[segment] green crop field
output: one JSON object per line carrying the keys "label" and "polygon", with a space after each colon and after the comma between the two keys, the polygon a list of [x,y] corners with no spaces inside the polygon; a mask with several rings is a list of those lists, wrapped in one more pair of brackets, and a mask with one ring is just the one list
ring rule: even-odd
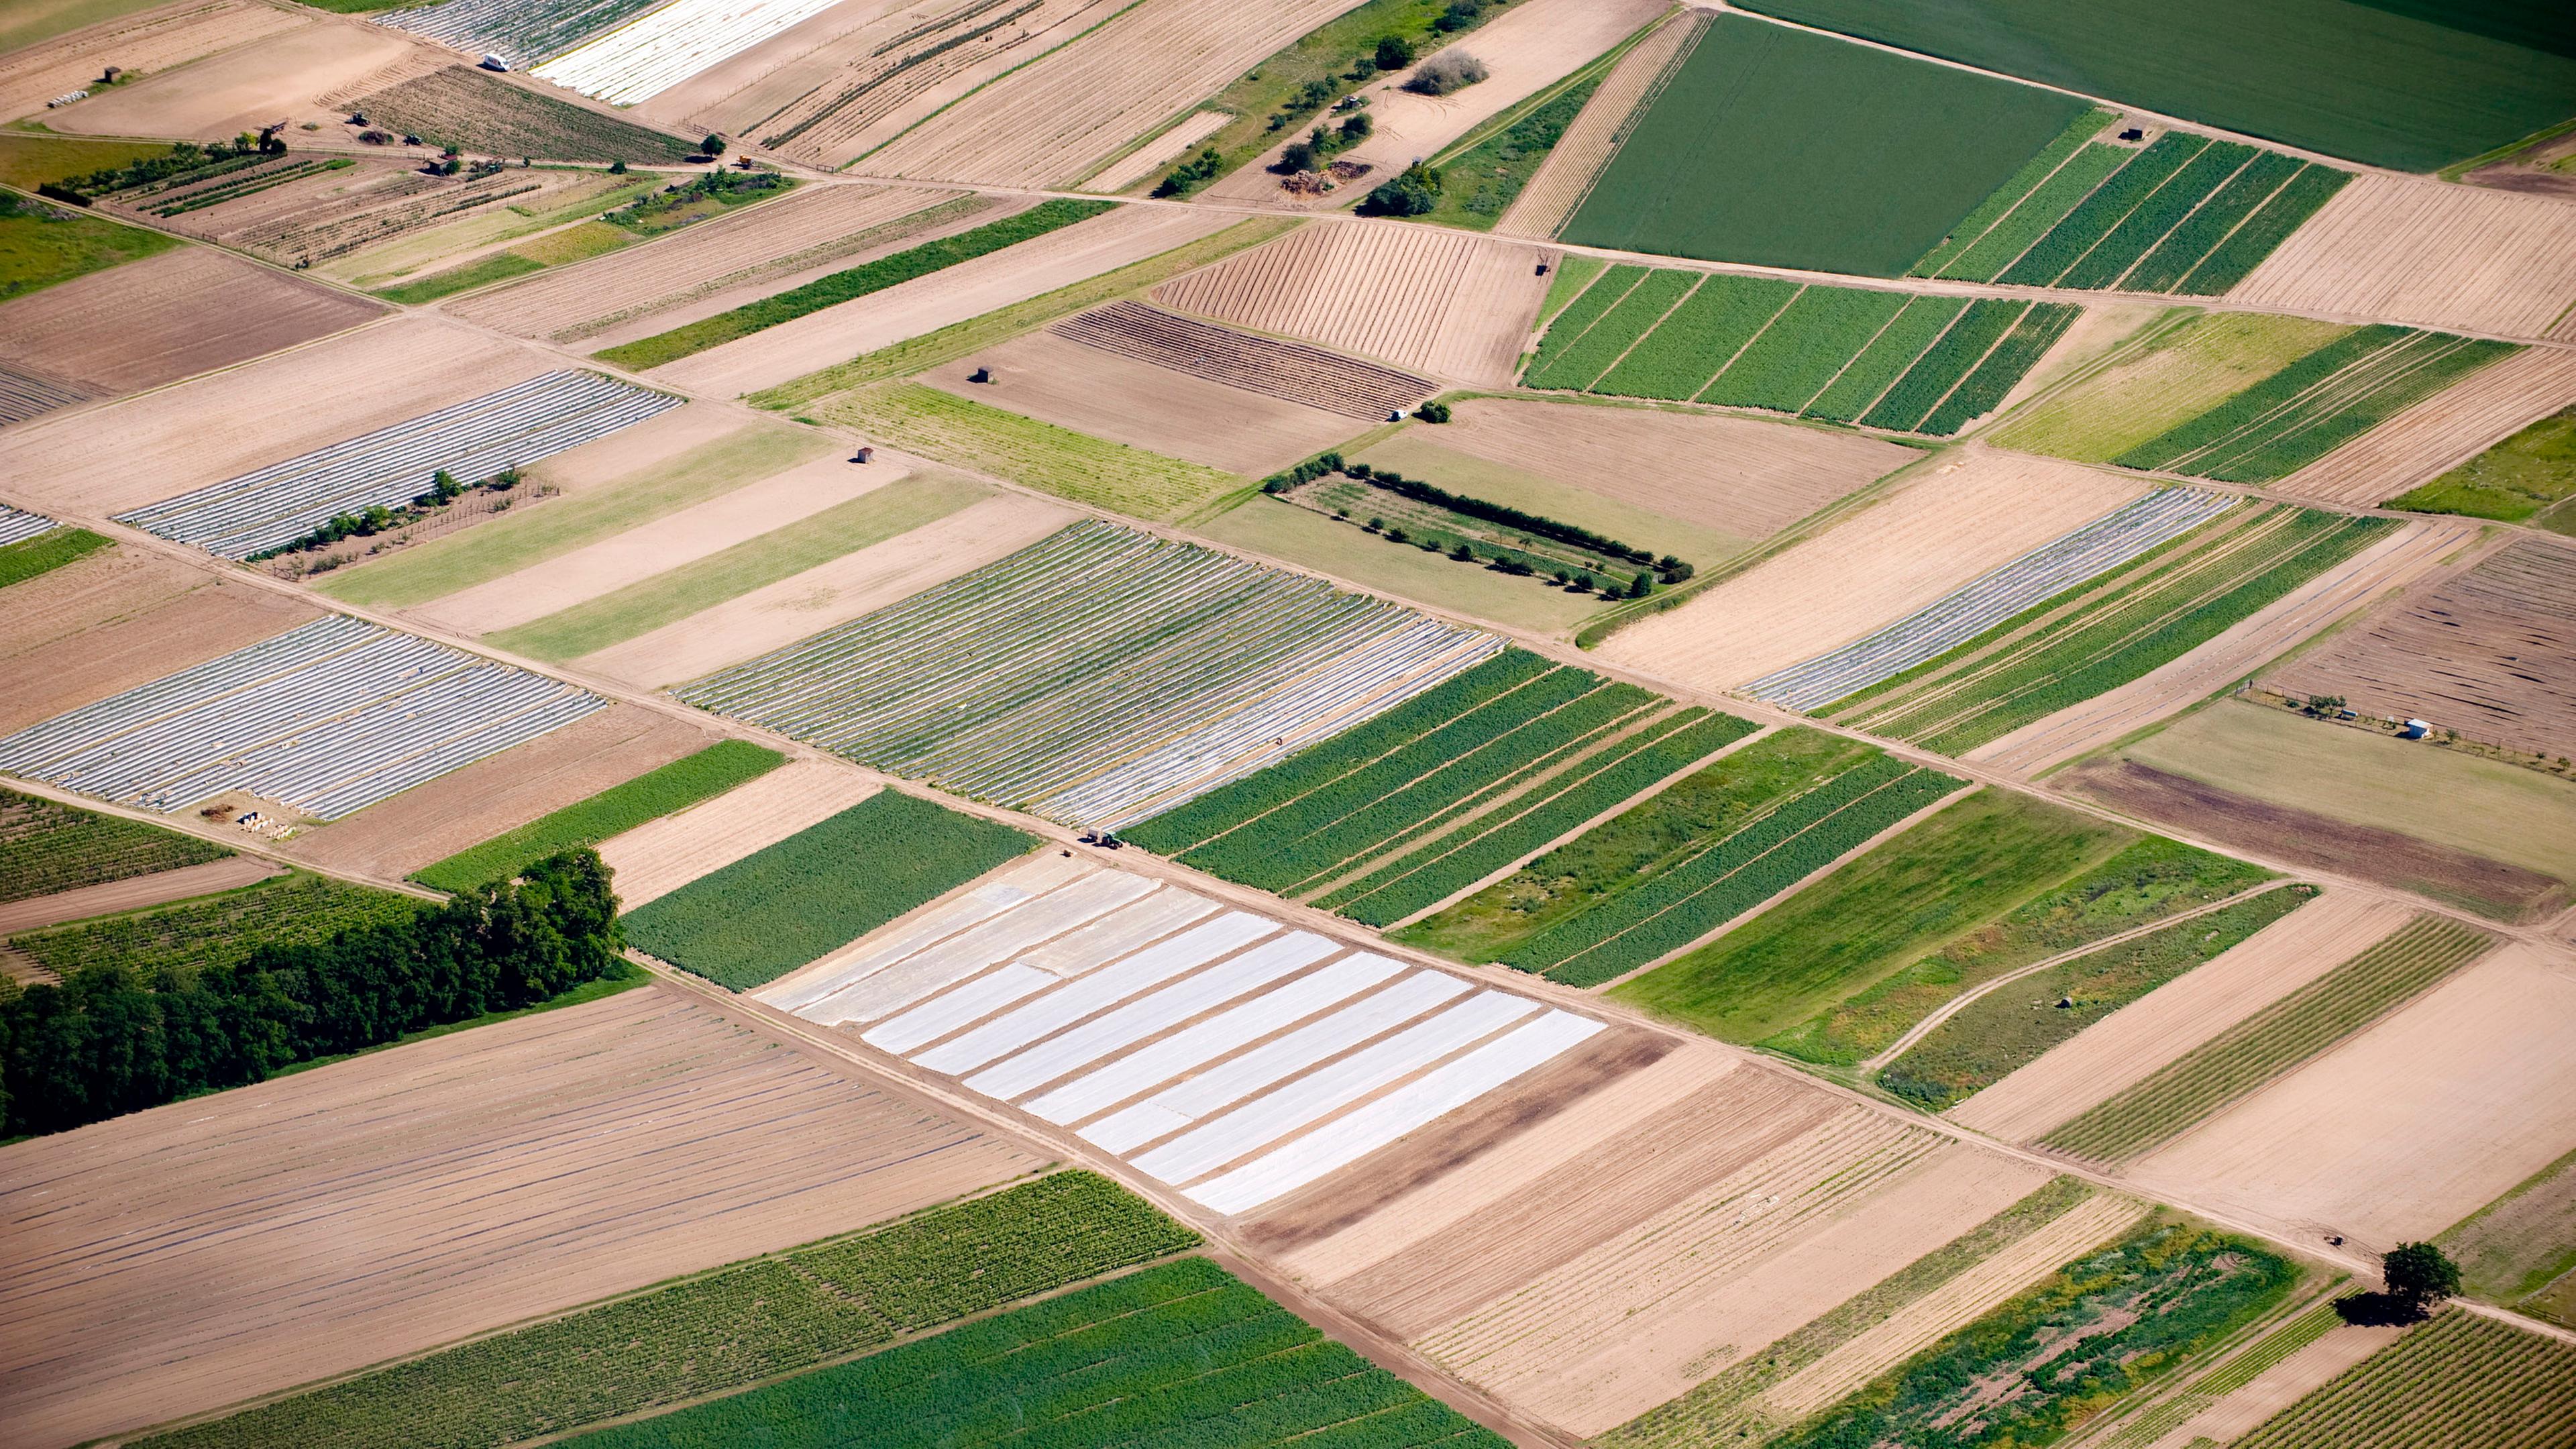
{"label": "green crop field", "polygon": [[744,594],[946,517],[993,493],[991,485],[960,477],[920,474],[901,478],[756,537],[488,637],[501,647],[539,659],[566,660],[619,644]]}
{"label": "green crop field", "polygon": [[2202,413],[2352,330],[2339,324],[2250,312],[2198,314],[2176,311],[2105,368],[2035,406],[2021,409],[1996,432],[1995,440],[2005,446],[2088,462],[2103,463]]}
{"label": "green crop field", "polygon": [[1907,303],[1904,294],[1829,287],[1807,287],[1738,356],[1713,359],[1724,365],[1697,395],[1699,401],[1797,414],[1806,411],[1828,384],[1874,340]]}
{"label": "green crop field", "polygon": [[510,878],[532,863],[567,849],[595,845],[614,835],[721,794],[785,762],[779,752],[746,741],[726,739],[415,872],[411,878],[440,889],[462,891],[490,881]]}
{"label": "green crop field", "polygon": [[[1678,400],[1695,398],[1803,289],[1795,283],[1764,278],[1729,278],[1719,285],[1700,285],[1612,368],[1586,385],[1593,390],[1619,395]],[[1656,280],[1677,274],[1657,272]]]}
{"label": "green crop field", "polygon": [[22,296],[79,276],[181,246],[176,238],[81,214],[74,208],[0,192],[0,302]]}
{"label": "green crop field", "polygon": [[2396,522],[2260,504],[2232,512],[2104,577],[2079,584],[1926,662],[1837,703],[1826,713],[1834,720],[1956,756],[2145,674],[2191,650],[2376,541]]}
{"label": "green crop field", "polygon": [[[1812,1050],[1810,1022],[1909,965],[2100,865],[2139,838],[2134,831],[2013,793],[1986,791],[1968,797],[1846,863],[1716,941],[1620,986],[1619,997],[1722,1039]],[[1804,875],[1858,841],[1809,861]]]}
{"label": "green crop field", "polygon": [[1941,1112],[1994,1083],[2113,1012],[2244,941],[2313,898],[2315,887],[2296,886],[2265,892],[2021,978],[1987,993],[1956,1012],[1876,1075],[1880,1086],[1928,1111]]}
{"label": "green crop field", "polygon": [[1245,480],[1216,469],[1078,432],[917,384],[895,383],[853,390],[835,397],[816,410],[824,418],[921,454],[1138,518],[1168,522],[1186,516],[1243,487]]}
{"label": "green crop field", "polygon": [[0,547],[0,588],[25,581],[111,546],[112,540],[82,528],[66,526],[52,529],[38,536]]}
{"label": "green crop field", "polygon": [[2273,0],[2257,9],[2218,0],[2185,0],[2158,6],[2068,5],[2056,0],[1755,0],[1754,10],[2312,150],[2399,170],[2430,171],[2497,149],[2576,114],[2576,50],[2548,6],[2503,0],[2440,7],[2417,0]]}
{"label": "green crop field", "polygon": [[154,1449],[272,1449],[327,1444],[353,1449],[464,1449],[542,1438],[619,1416],[682,1403],[889,1343],[892,1339],[1196,1246],[1197,1235],[1095,1174],[1068,1171],[845,1237],[747,1260],[541,1323],[470,1342],[190,1428],[125,1442]]}
{"label": "green crop field", "polygon": [[105,141],[12,131],[0,134],[0,182],[31,193],[47,182],[58,182],[100,171],[116,171],[139,161],[167,157],[174,149],[166,142]]}
{"label": "green crop field", "polygon": [[60,975],[111,967],[143,978],[164,970],[223,970],[247,960],[261,946],[323,943],[340,930],[405,918],[423,904],[408,896],[297,873],[187,903],[23,933],[10,937],[8,946]]}
{"label": "green crop field", "polygon": [[0,788],[0,902],[23,900],[67,890],[224,859],[234,852],[197,837]]}
{"label": "green crop field", "polygon": [[2576,1439],[2576,1347],[2500,1321],[2457,1309],[2442,1313],[2300,1399],[2234,1442],[2236,1449],[2422,1449],[2431,1445],[2476,1449],[2556,1449]]}
{"label": "green crop field", "polygon": [[2075,98],[1733,15],[1720,15],[1640,120],[1562,232],[1566,241],[1630,250],[1881,276],[1900,275],[2088,107]]}
{"label": "green crop field", "polygon": [[1037,842],[1023,832],[884,789],[848,810],[652,901],[621,918],[631,945],[736,990],[748,990],[806,964],[1029,849]]}
{"label": "green crop field", "polygon": [[2454,514],[2512,522],[2529,522],[2562,533],[2576,532],[2576,509],[2557,506],[2576,493],[2576,407],[2540,420],[2437,478],[2385,503],[2387,507],[2427,513]]}
{"label": "green crop field", "polygon": [[2154,1383],[2272,1310],[2294,1289],[2302,1273],[2297,1264],[2247,1239],[2164,1220],[2075,1260],[1775,1443],[1786,1449],[1830,1449],[1873,1444],[2026,1445],[2050,1443],[2139,1388]]}
{"label": "green crop field", "polygon": [[2434,986],[2494,944],[2493,936],[2445,918],[2422,916],[2383,941],[2249,1017],[2141,1081],[2051,1132],[2044,1141],[2059,1150],[2106,1162],[2131,1158],[2169,1139],[2316,1056]]}

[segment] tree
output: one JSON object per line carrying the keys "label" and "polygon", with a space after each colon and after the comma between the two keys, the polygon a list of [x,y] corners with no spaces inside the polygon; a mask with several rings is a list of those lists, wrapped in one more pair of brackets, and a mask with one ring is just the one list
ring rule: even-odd
{"label": "tree", "polygon": [[1284,149],[1278,166],[1281,171],[1291,174],[1316,170],[1319,160],[1315,146],[1311,141],[1302,139],[1289,143]]}
{"label": "tree", "polygon": [[726,144],[721,136],[710,133],[701,142],[700,149],[703,153],[712,156],[722,155],[726,148]]}
{"label": "tree", "polygon": [[2459,1269],[2434,1243],[2403,1243],[2383,1255],[2383,1272],[2387,1294],[2414,1317],[2422,1317],[2442,1301],[2457,1294],[2462,1283]]}
{"label": "tree", "polygon": [[1398,70],[1413,63],[1416,53],[1413,44],[1399,36],[1386,34],[1377,40],[1373,56],[1375,67],[1381,71]]}
{"label": "tree", "polygon": [[1640,570],[1635,576],[1627,591],[1627,597],[1633,599],[1644,598],[1652,593],[1654,586],[1652,575],[1648,572]]}
{"label": "tree", "polygon": [[621,159],[612,162],[609,168],[609,174],[616,175],[625,175],[628,171],[627,164]]}
{"label": "tree", "polygon": [[1417,216],[1436,209],[1441,187],[1441,172],[1418,160],[1398,176],[1374,189],[1359,209],[1365,215]]}
{"label": "tree", "polygon": [[1342,146],[1346,148],[1368,138],[1373,132],[1373,120],[1365,111],[1353,113],[1341,122],[1338,132]]}
{"label": "tree", "polygon": [[1431,401],[1423,403],[1416,411],[1416,416],[1424,422],[1434,424],[1445,424],[1451,420],[1451,409],[1445,402]]}
{"label": "tree", "polygon": [[1450,557],[1454,560],[1464,562],[1474,562],[1477,557],[1472,548],[1464,541],[1460,541],[1450,552]]}

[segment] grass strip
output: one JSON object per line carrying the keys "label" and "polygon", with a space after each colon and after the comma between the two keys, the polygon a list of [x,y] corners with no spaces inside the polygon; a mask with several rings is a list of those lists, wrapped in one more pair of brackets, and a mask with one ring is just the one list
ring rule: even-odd
{"label": "grass strip", "polygon": [[1107,212],[1115,203],[1053,199],[995,222],[923,244],[677,328],[603,350],[596,356],[613,364],[640,370],[662,365],[821,310],[948,268]]}
{"label": "grass strip", "polygon": [[517,875],[526,866],[565,850],[588,846],[723,793],[785,762],[783,754],[744,740],[726,739],[416,871],[410,878],[437,889],[460,891]]}
{"label": "grass strip", "polygon": [[2172,291],[2195,296],[2221,296],[2239,282],[2353,178],[2354,173],[2311,163],[2301,170],[2204,259]]}
{"label": "grass strip", "polygon": [[1517,198],[1606,77],[1607,62],[1596,62],[1591,71],[1443,166],[1444,185],[1435,209],[1416,220],[1480,232],[1490,231]]}
{"label": "grass strip", "polygon": [[1880,1087],[1930,1112],[1941,1112],[1995,1083],[2114,1012],[2233,948],[2314,898],[2314,887],[2300,886],[2259,893],[2247,900],[2052,967],[1993,991],[1957,1011],[1876,1076]]}
{"label": "grass strip", "polygon": [[1237,475],[1127,444],[1106,440],[919,384],[898,382],[854,390],[834,398],[819,409],[823,416],[916,453],[1142,519],[1167,522],[1189,516],[1245,485]]}
{"label": "grass strip", "polygon": [[64,526],[0,548],[0,587],[22,582],[68,564],[111,545],[109,538],[78,527]]}
{"label": "grass strip", "polygon": [[2127,1089],[2050,1133],[2043,1141],[2050,1147],[2105,1162],[2126,1159],[2169,1139],[2351,1035],[2441,981],[2494,943],[2489,934],[2446,918],[2422,915],[2387,939],[2258,1012]]}
{"label": "grass strip", "polygon": [[419,280],[374,290],[373,295],[404,305],[419,305],[492,283],[544,270],[546,263],[505,250]]}
{"label": "grass strip", "polygon": [[1034,847],[1037,838],[888,788],[808,829],[709,874],[622,916],[627,938],[636,948],[736,990],[748,990],[792,971]]}
{"label": "grass strip", "polygon": [[26,900],[84,886],[95,885],[223,859],[235,852],[195,836],[56,802],[46,798],[0,789],[0,902]]}
{"label": "grass strip", "polygon": [[1196,1246],[1197,1235],[1106,1180],[1086,1172],[1066,1172],[843,1237],[739,1262],[537,1324],[466,1343],[205,1424],[126,1442],[158,1449],[277,1449],[324,1443],[352,1449],[468,1449],[529,1440],[738,1388],[1088,1278]]}

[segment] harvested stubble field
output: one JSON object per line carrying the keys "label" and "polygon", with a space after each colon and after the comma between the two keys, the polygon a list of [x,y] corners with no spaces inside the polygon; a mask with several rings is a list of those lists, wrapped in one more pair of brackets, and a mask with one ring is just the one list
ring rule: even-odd
{"label": "harvested stubble field", "polygon": [[[2576,403],[2576,350],[2530,348],[2474,373],[2281,481],[2280,492],[2353,506],[2423,506],[2399,502],[2401,495],[2482,454],[2532,422]],[[2425,508],[2493,516],[2486,508]]]}
{"label": "harvested stubble field", "polygon": [[785,762],[780,753],[746,741],[726,739],[539,817],[416,871],[416,880],[452,893],[515,877],[528,866],[562,851],[591,846],[731,790]]}
{"label": "harvested stubble field", "polygon": [[1439,376],[1482,386],[1508,385],[1534,325],[1545,284],[1538,272],[1544,252],[1420,226],[1328,223],[1303,226],[1275,242],[1159,287],[1152,296],[1164,306],[1267,332],[1287,334]]}
{"label": "harvested stubble field", "polygon": [[2542,1449],[2576,1432],[2576,1348],[2465,1310],[2450,1310],[2304,1397],[2235,1442],[2246,1449]]}
{"label": "harvested stubble field", "polygon": [[475,155],[605,163],[677,162],[694,151],[693,143],[548,96],[534,89],[502,81],[477,68],[455,64],[360,98],[356,106],[379,125],[418,135],[432,145],[453,145]]}
{"label": "harvested stubble field", "polygon": [[1908,480],[1902,489],[1674,608],[1628,625],[1601,646],[1605,658],[1703,688],[1725,690],[1846,643],[1919,608],[2012,559],[2138,497],[2147,487],[2138,480],[2039,459],[1976,449]]}
{"label": "harvested stubble field", "polygon": [[2267,687],[2300,695],[2339,695],[2364,714],[2426,719],[2475,739],[2546,755],[2576,754],[2576,549],[2524,537],[2432,588],[2401,595],[2262,680]]}
{"label": "harvested stubble field", "polygon": [[0,792],[0,902],[19,902],[70,890],[220,861],[231,855],[224,848],[198,838],[16,792]]}
{"label": "harvested stubble field", "polygon": [[12,51],[0,62],[0,118],[15,118],[44,108],[45,102],[96,81],[107,63],[141,74],[159,73],[203,56],[299,28],[309,19],[295,12],[244,0],[182,0],[107,20]]}
{"label": "harvested stubble field", "polygon": [[1476,662],[1496,646],[1490,635],[1445,627],[1408,610],[1206,550],[1087,520],[1017,554],[799,644],[688,686],[680,696],[876,766],[1069,821],[1106,822],[1166,808],[1308,742],[1347,729]]}
{"label": "harvested stubble field", "polygon": [[1406,410],[1438,389],[1430,380],[1315,348],[1213,326],[1132,301],[1120,301],[1070,317],[1048,329],[1055,335],[1161,367],[1373,423]]}
{"label": "harvested stubble field", "polygon": [[621,903],[630,910],[803,831],[860,803],[882,787],[864,774],[817,758],[803,757],[698,805],[638,826],[599,843],[601,858],[612,872]]}
{"label": "harvested stubble field", "polygon": [[[399,36],[307,15],[302,24],[261,35],[254,43],[235,45],[186,64],[96,92],[84,101],[45,113],[45,125],[52,131],[116,137],[157,137],[230,142],[235,136],[286,120],[326,122],[341,119],[325,99],[414,51]],[[112,48],[93,55],[100,65],[121,64]]]}
{"label": "harvested stubble field", "polygon": [[321,944],[340,931],[406,919],[423,904],[411,897],[300,873],[286,879],[254,881],[202,900],[13,934],[7,948],[63,978],[89,970],[121,970],[147,981],[164,972],[229,971],[265,947]]}
{"label": "harvested stubble field", "polygon": [[[735,1259],[902,1214],[1038,1169],[1038,1158],[886,1088],[779,1045],[671,988],[652,987],[406,1047],[20,1144],[2,1151],[16,1243],[0,1292],[27,1333],[12,1336],[3,1404],[15,1430],[31,1440],[70,1441],[204,1412]],[[96,1271],[102,1242],[122,1237],[118,1272]]]}
{"label": "harvested stubble field", "polygon": [[2228,295],[2231,302],[2331,315],[2357,315],[2413,324],[2524,338],[2571,335],[2564,316],[2576,297],[2576,219],[2567,202],[2406,177],[2360,176]]}

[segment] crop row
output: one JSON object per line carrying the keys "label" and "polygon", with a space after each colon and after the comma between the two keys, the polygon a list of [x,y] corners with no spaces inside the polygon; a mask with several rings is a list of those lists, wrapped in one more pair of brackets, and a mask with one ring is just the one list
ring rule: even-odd
{"label": "crop row", "polygon": [[470,52],[494,52],[521,68],[573,48],[668,0],[445,0],[437,4],[395,10],[378,17],[378,22]]}
{"label": "crop row", "polygon": [[161,1449],[265,1449],[326,1443],[354,1448],[455,1449],[521,1441],[730,1389],[1193,1246],[1197,1236],[1097,1175],[1070,1171],[855,1236],[747,1261],[537,1325],[489,1337],[202,1425],[130,1443]]}
{"label": "crop row", "polygon": [[[2025,371],[2078,310],[2062,304],[2028,304],[1983,297],[1972,302],[1952,325],[1859,420],[1865,425],[1904,431],[1929,431],[1930,417],[2028,314],[2037,313],[2040,325],[2033,335],[2045,337],[2038,350],[2017,349],[2011,354]],[[2004,391],[2020,378],[2019,370],[2007,376],[1990,372],[1983,386],[1990,388],[1999,377]]]}
{"label": "crop row", "polygon": [[[88,530],[75,527],[51,528],[16,543],[0,545],[0,587],[6,587],[40,575],[111,546],[112,540]],[[0,379],[0,387],[5,387],[5,379]]]}
{"label": "crop row", "polygon": [[62,527],[59,523],[45,516],[0,505],[0,547],[21,543]]}
{"label": "crop row", "polygon": [[882,790],[855,806],[643,905],[623,918],[628,938],[637,948],[739,991],[750,989],[805,964],[1032,848],[1035,839],[1005,825],[961,814],[895,790]]}
{"label": "crop row", "polygon": [[2177,1134],[2235,1100],[2310,1059],[2442,980],[2494,943],[2488,934],[2446,918],[2423,916],[2331,972],[2266,1007],[2047,1136],[2048,1146],[2106,1161],[2129,1157]]}
{"label": "crop row", "polygon": [[[1967,275],[1949,269],[1967,250],[1987,239],[1991,231],[2006,219],[2029,204],[2036,189],[2056,178],[2068,162],[2087,149],[2089,141],[2119,118],[2117,112],[2095,108],[2078,117],[2027,162],[1908,270],[1911,276]],[[2049,215],[2062,215],[2070,201]]]}
{"label": "crop row", "polygon": [[1762,902],[1926,805],[1966,785],[1962,780],[1881,756],[1846,770],[1662,872],[1653,880],[1532,936],[1498,958],[1506,964],[1581,987],[1608,981],[1685,945]]}
{"label": "crop row", "polygon": [[419,907],[411,898],[319,877],[296,875],[197,901],[133,915],[111,917],[16,935],[9,945],[60,976],[95,969],[117,969],[145,979],[164,971],[228,970],[265,946],[322,943],[341,931],[406,918]]}
{"label": "crop row", "polygon": [[727,739],[416,871],[412,878],[439,889],[462,891],[487,882],[510,877],[526,865],[568,849],[596,845],[614,835],[721,794],[779,765],[785,758],[777,752],[746,741]]}
{"label": "crop row", "polygon": [[2576,1439],[2576,1348],[2497,1320],[2455,1309],[2410,1332],[2287,1407],[2236,1442],[2240,1449],[2418,1449],[2424,1445],[2474,1446],[2478,1449],[2552,1449]]}
{"label": "crop row", "polygon": [[22,900],[226,858],[233,853],[209,841],[142,823],[103,815],[29,795],[0,790],[0,902]]}
{"label": "crop row", "polygon": [[1798,284],[1760,277],[1731,277],[1714,285],[1704,282],[1592,387],[1619,395],[1685,400],[1698,396],[1803,290]]}
{"label": "crop row", "polygon": [[619,106],[637,104],[829,8],[833,0],[677,0],[532,69],[533,75]]}

